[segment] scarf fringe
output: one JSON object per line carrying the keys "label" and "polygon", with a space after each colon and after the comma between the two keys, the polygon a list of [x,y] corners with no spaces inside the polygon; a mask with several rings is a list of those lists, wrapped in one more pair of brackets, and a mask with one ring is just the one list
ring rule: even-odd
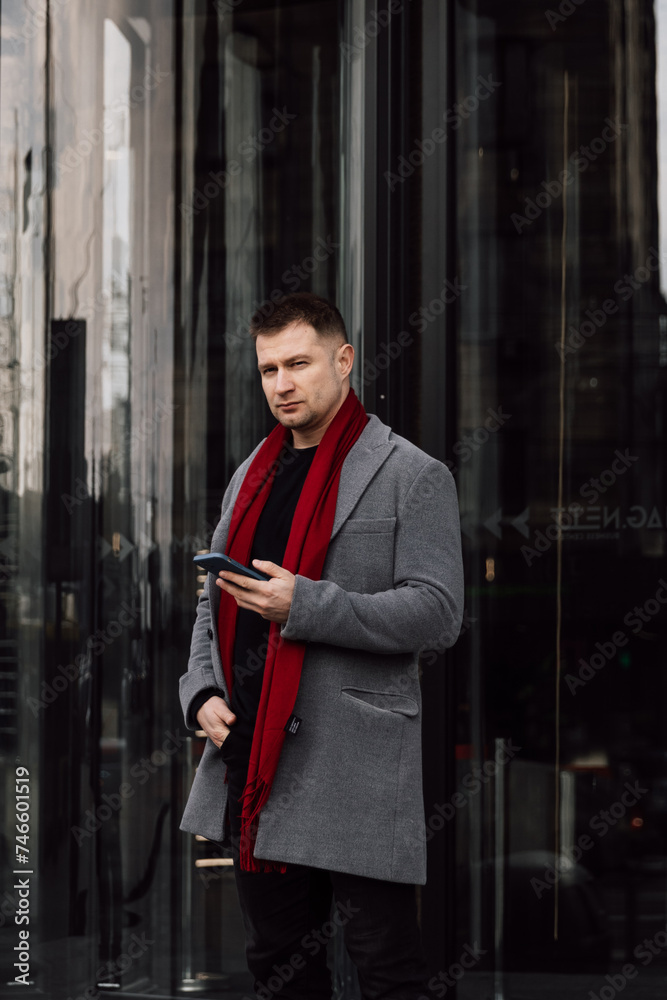
{"label": "scarf fringe", "polygon": [[240,854],[240,870],[259,873],[277,872],[286,873],[286,864],[263,859],[255,859],[254,853],[260,813],[270,794],[272,785],[258,777],[246,786],[241,799],[242,810]]}

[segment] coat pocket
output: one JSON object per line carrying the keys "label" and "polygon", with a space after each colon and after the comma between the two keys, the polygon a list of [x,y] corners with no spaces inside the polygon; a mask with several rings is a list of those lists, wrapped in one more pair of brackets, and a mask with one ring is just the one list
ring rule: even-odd
{"label": "coat pocket", "polygon": [[389,517],[387,518],[350,518],[344,522],[340,529],[339,534],[346,535],[352,533],[380,533],[393,532],[395,529],[396,517]]}
{"label": "coat pocket", "polygon": [[330,543],[323,571],[323,578],[333,580],[344,589],[358,593],[374,593],[393,589],[394,555],[396,517],[375,519],[353,518],[346,521]]}
{"label": "coat pocket", "polygon": [[386,692],[347,686],[341,689],[341,694],[346,697],[355,701],[378,711],[395,713],[403,716],[414,717],[419,713],[419,706],[415,700],[407,696],[391,692]]}

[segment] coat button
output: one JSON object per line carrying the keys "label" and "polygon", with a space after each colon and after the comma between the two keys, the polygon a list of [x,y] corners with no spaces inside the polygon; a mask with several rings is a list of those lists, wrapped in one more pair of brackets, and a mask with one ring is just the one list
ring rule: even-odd
{"label": "coat button", "polygon": [[212,640],[213,638],[213,632],[211,628],[208,628],[207,631],[208,636],[209,640]]}

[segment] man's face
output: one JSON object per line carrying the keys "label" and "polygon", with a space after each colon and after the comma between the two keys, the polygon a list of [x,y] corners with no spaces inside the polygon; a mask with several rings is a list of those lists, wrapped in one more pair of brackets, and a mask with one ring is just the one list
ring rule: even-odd
{"label": "man's face", "polygon": [[261,374],[263,387],[271,412],[281,424],[299,433],[299,428],[311,434],[321,428],[323,433],[347,394],[349,386],[347,377],[351,368],[354,351],[351,345],[319,337],[314,328],[306,323],[299,321],[272,335],[257,335],[256,342],[258,368]]}

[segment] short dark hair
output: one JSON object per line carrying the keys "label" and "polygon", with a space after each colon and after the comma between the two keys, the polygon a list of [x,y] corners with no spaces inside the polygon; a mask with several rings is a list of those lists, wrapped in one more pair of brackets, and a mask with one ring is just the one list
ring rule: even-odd
{"label": "short dark hair", "polygon": [[258,335],[269,335],[280,331],[295,322],[304,322],[312,326],[321,337],[331,339],[343,337],[343,343],[347,343],[347,335],[344,321],[337,307],[326,299],[309,292],[298,292],[282,295],[278,298],[271,297],[258,308],[251,318],[249,328],[250,334],[254,341]]}

